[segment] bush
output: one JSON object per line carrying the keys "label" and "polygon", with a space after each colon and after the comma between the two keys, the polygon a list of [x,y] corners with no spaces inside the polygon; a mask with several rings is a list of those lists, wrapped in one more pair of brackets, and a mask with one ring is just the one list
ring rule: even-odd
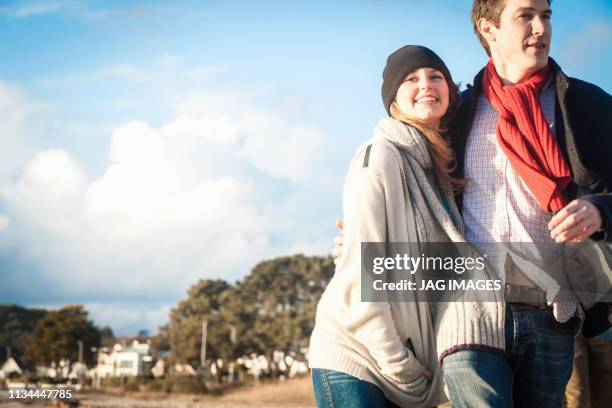
{"label": "bush", "polygon": [[197,394],[206,394],[208,390],[202,378],[200,377],[177,377],[173,379],[171,391],[176,393]]}
{"label": "bush", "polygon": [[123,390],[129,392],[135,392],[140,391],[140,384],[141,384],[143,379],[142,379],[138,377],[124,377],[124,379]]}
{"label": "bush", "polygon": [[172,390],[172,382],[170,378],[155,378],[147,381],[146,386],[147,391],[155,392],[159,392],[170,393]]}
{"label": "bush", "polygon": [[107,388],[105,387],[117,388],[123,386],[123,381],[124,381],[122,377],[107,377],[101,379],[101,383],[102,387]]}

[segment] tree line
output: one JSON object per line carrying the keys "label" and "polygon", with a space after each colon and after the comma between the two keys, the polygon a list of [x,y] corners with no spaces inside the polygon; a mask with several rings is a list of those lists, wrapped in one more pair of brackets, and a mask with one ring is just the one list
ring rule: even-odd
{"label": "tree line", "polygon": [[199,366],[200,362],[202,341],[202,322],[207,321],[206,359],[230,361],[242,356],[254,354],[266,356],[270,361],[274,350],[298,355],[307,344],[314,325],[316,306],[323,291],[333,273],[333,260],[329,257],[309,257],[297,255],[261,262],[253,268],[248,276],[232,285],[222,280],[201,280],[189,288],[186,299],[182,300],[171,312],[168,324],[161,327],[153,342],[153,347],[157,349],[169,349],[171,361]]}
{"label": "tree line", "polygon": [[[242,356],[263,355],[270,360],[275,350],[299,356],[307,343],[314,324],[315,310],[320,296],[333,273],[332,257],[310,257],[296,255],[268,260],[257,264],[244,279],[231,284],[223,280],[201,279],[188,289],[186,298],[182,300],[171,310],[168,323],[162,326],[151,340],[152,349],[156,352],[166,351],[169,362],[199,366],[202,348],[202,323],[207,322],[206,349],[206,360],[233,361]],[[0,305],[0,353],[6,353],[6,346],[11,347],[13,355],[22,356],[29,366],[50,364],[66,358],[76,362],[78,355],[77,341],[83,342],[84,362],[91,366],[95,361],[95,353],[91,350],[112,339],[112,330],[108,327],[100,329],[95,326],[82,306],[68,306],[56,311],[49,311]]]}

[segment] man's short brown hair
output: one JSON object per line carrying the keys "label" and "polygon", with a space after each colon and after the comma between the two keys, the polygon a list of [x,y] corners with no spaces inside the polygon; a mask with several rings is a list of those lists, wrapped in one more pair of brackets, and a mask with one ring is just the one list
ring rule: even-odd
{"label": "man's short brown hair", "polygon": [[[474,0],[471,13],[471,17],[474,30],[481,44],[487,53],[488,56],[491,56],[489,47],[484,37],[480,33],[478,29],[478,21],[482,18],[492,23],[499,28],[501,14],[504,8],[506,0]],[[551,0],[546,0],[550,6]]]}

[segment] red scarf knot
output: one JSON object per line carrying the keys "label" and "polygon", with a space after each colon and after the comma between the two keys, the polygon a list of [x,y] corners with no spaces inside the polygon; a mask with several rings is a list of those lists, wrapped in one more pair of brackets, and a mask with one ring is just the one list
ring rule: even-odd
{"label": "red scarf knot", "polygon": [[555,212],[563,208],[568,202],[563,192],[571,181],[570,169],[546,120],[539,102],[539,96],[548,79],[550,71],[549,65],[536,72],[527,80],[518,84],[504,86],[495,69],[493,62],[489,60],[482,79],[483,92],[491,104],[499,114],[496,130],[497,140],[508,159],[512,167],[533,194],[542,208],[549,212]]}

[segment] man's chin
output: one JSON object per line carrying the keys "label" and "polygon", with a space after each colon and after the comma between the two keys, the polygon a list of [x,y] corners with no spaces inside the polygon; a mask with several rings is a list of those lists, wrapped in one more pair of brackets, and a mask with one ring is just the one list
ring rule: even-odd
{"label": "man's chin", "polygon": [[548,53],[540,55],[534,58],[530,58],[530,61],[524,65],[526,67],[525,71],[533,73],[545,67],[548,63]]}
{"label": "man's chin", "polygon": [[530,68],[532,68],[536,70],[540,69],[544,67],[548,64],[549,54],[550,53],[546,50],[540,50],[542,51],[538,51],[533,54],[529,56],[530,62]]}

